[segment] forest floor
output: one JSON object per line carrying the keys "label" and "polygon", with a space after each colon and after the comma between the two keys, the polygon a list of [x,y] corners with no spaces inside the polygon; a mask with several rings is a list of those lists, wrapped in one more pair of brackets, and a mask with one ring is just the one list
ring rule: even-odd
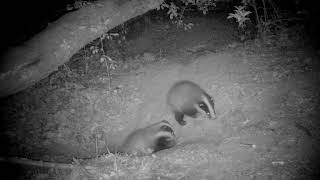
{"label": "forest floor", "polygon": [[[117,41],[109,41],[110,50],[106,53],[116,62],[113,70],[109,71],[99,59],[99,53],[88,57],[86,53],[91,51],[90,47],[99,47],[99,42],[88,45],[57,71],[34,86],[18,94],[1,101],[1,111],[5,118],[1,131],[2,151],[5,155],[52,162],[70,163],[73,158],[90,159],[91,177],[106,179],[235,179],[316,179],[320,174],[317,170],[320,135],[319,110],[319,58],[297,38],[295,30],[283,29],[279,36],[268,37],[268,41],[250,40],[240,44],[236,39],[235,29],[221,14],[186,18],[195,25],[189,30],[178,29],[167,20],[146,20],[133,23],[135,30],[128,33],[125,44],[111,45]],[[214,97],[218,119],[210,120],[202,115],[195,119],[186,118],[187,126],[179,126],[165,104],[166,93],[173,83],[183,79],[193,80]],[[133,130],[165,119],[171,123],[178,138],[178,145],[150,156],[139,157],[106,155],[100,155],[107,152],[107,147],[118,145]],[[67,176],[55,171],[48,171],[30,168],[32,179],[47,179],[54,175],[62,179]],[[79,169],[73,169],[73,179],[79,179],[85,176]]]}

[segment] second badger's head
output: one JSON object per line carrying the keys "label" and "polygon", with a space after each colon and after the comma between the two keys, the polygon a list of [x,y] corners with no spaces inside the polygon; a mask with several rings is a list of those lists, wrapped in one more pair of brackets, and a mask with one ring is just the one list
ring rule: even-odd
{"label": "second badger's head", "polygon": [[153,141],[154,145],[153,152],[155,152],[166,149],[170,148],[176,145],[176,137],[173,129],[171,124],[167,121],[166,120],[162,120],[161,122],[154,124],[157,129],[157,133],[155,133],[154,139]]}
{"label": "second badger's head", "polygon": [[130,154],[141,155],[145,155],[157,152],[158,151],[170,148],[176,145],[176,137],[172,126],[168,121],[164,120],[161,121],[156,123],[155,123],[143,128],[138,129],[129,134],[124,142],[120,147],[119,152]]}

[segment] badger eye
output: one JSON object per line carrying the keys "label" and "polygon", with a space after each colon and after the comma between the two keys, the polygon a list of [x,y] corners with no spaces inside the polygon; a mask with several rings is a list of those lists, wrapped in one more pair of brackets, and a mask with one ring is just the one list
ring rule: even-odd
{"label": "badger eye", "polygon": [[210,112],[208,107],[206,107],[208,106],[203,103],[200,103],[199,106],[207,115],[210,115]]}

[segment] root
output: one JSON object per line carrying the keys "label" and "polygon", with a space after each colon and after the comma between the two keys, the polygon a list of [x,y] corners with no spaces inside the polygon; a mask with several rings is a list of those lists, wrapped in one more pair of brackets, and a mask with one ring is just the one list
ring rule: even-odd
{"label": "root", "polygon": [[67,169],[71,169],[76,165],[64,163],[44,162],[42,161],[37,161],[24,158],[12,158],[0,157],[0,162],[15,164],[27,165],[34,166],[45,167],[50,168]]}
{"label": "root", "polygon": [[[21,165],[34,166],[48,168],[52,168],[66,170],[71,170],[70,179],[73,180],[78,180],[81,175],[85,175],[87,177],[95,177],[96,171],[95,172],[95,167],[90,166],[86,166],[80,165],[80,163],[76,158],[72,164],[62,163],[49,162],[37,161],[24,158],[8,157],[10,158],[4,157],[0,157],[0,163],[4,163],[17,164]],[[95,173],[91,173],[90,170],[94,172]]]}

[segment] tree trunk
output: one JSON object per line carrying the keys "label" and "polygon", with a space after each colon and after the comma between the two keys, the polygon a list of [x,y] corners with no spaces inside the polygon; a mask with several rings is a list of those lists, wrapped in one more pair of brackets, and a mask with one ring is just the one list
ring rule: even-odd
{"label": "tree trunk", "polygon": [[17,47],[11,49],[1,57],[0,76],[0,98],[20,91],[40,80],[46,77],[58,67],[69,60],[73,54],[74,54],[87,44],[100,36],[104,33],[131,18],[135,17],[159,6],[163,0],[112,0],[101,0],[73,12],[67,14],[48,26],[47,28],[28,41]]}

